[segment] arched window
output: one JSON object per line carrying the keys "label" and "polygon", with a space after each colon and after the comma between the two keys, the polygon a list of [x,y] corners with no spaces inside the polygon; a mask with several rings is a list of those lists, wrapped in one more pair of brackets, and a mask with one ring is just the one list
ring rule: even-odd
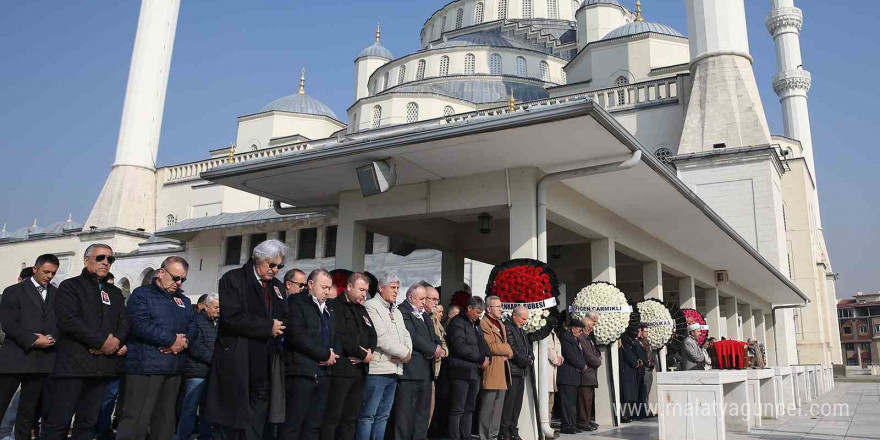
{"label": "arched window", "polygon": [[525,58],[520,56],[516,58],[516,75],[520,77],[527,77],[528,72],[527,71],[527,67]]}
{"label": "arched window", "polygon": [[480,2],[476,4],[475,9],[475,24],[478,24],[483,23],[484,19],[484,3]]}
{"label": "arched window", "polygon": [[447,17],[445,16],[443,16],[441,20],[441,29],[440,31],[441,35],[445,32],[446,28],[446,23]]}
{"label": "arched window", "polygon": [[384,76],[383,77],[383,85],[382,89],[385,90],[388,88],[389,84],[389,80],[390,72],[385,72]]}
{"label": "arched window", "polygon": [[454,114],[455,112],[453,107],[451,106],[445,106],[443,111],[443,115],[446,116],[450,116]]}
{"label": "arched window", "polygon": [[177,223],[177,219],[175,215],[173,214],[168,214],[166,217],[166,226],[173,226]]}
{"label": "arched window", "polygon": [[[625,88],[621,88],[621,89],[617,91],[617,105],[622,105],[626,104],[627,91]],[[619,76],[615,81],[615,87],[623,87],[629,84],[629,80],[623,76]]]}
{"label": "arched window", "polygon": [[572,21],[576,21],[576,13],[580,6],[580,2],[576,0],[572,0],[571,5],[572,10],[571,15],[571,19]]}
{"label": "arched window", "polygon": [[465,69],[465,74],[469,75],[473,75],[475,70],[475,57],[474,55],[469,53],[470,54],[466,54],[465,59],[465,64],[464,71]]}
{"label": "arched window", "polygon": [[417,103],[413,102],[409,102],[406,107],[406,119],[407,123],[417,122],[418,120],[419,107]]}
{"label": "arched window", "polygon": [[542,61],[539,63],[540,77],[543,81],[550,81],[549,65],[546,61]]}
{"label": "arched window", "polygon": [[548,18],[553,19],[558,19],[557,0],[547,0],[548,16]]}
{"label": "arched window", "polygon": [[398,80],[397,84],[401,84],[405,82],[406,69],[406,65],[401,65],[399,69],[398,76]]}
{"label": "arched window", "polygon": [[381,125],[382,110],[381,106],[377,105],[373,107],[372,124],[372,128],[375,129],[380,127]]}
{"label": "arched window", "polygon": [[523,0],[522,5],[522,18],[527,19],[531,19],[532,17],[532,1],[530,0]]}
{"label": "arched window", "polygon": [[432,24],[431,29],[429,40],[429,41],[435,39],[436,22]]}
{"label": "arched window", "polygon": [[416,80],[420,80],[424,79],[425,72],[426,62],[425,60],[420,60],[417,65]]}
{"label": "arched window", "polygon": [[449,68],[449,57],[445,55],[440,58],[439,76],[448,76]]}
{"label": "arched window", "polygon": [[459,29],[462,27],[463,21],[463,8],[458,8],[456,14],[456,20],[455,29]]}
{"label": "arched window", "polygon": [[562,85],[563,84],[567,84],[567,74],[564,69],[562,70],[561,71],[561,76],[560,76]]}
{"label": "arched window", "polygon": [[498,7],[498,19],[505,19],[507,18],[507,14],[508,0],[499,0]]}
{"label": "arched window", "polygon": [[252,150],[250,151],[254,151],[258,150],[258,148],[256,144],[252,144],[250,148]]}
{"label": "arched window", "polygon": [[490,69],[490,74],[495,75],[502,75],[502,58],[500,54],[494,53],[490,57],[489,63]]}

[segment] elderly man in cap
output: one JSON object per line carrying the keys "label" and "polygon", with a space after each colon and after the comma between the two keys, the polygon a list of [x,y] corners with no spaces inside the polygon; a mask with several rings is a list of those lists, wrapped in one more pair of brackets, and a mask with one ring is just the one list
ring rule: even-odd
{"label": "elderly man in cap", "polygon": [[697,342],[701,329],[701,324],[694,323],[687,326],[688,336],[684,342],[682,351],[683,365],[683,370],[700,370],[704,369],[705,361],[705,357],[702,350]]}

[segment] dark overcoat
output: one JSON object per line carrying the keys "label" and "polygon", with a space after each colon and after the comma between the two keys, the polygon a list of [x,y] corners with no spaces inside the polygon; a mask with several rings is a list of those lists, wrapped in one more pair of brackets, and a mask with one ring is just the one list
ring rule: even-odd
{"label": "dark overcoat", "polygon": [[45,302],[33,282],[28,278],[5,289],[0,300],[0,325],[6,333],[6,338],[0,350],[0,374],[37,373],[51,373],[54,367],[55,357],[55,346],[39,349],[32,346],[37,339],[36,333],[57,337],[57,322],[54,308],[54,304],[57,288],[49,284],[46,290]]}

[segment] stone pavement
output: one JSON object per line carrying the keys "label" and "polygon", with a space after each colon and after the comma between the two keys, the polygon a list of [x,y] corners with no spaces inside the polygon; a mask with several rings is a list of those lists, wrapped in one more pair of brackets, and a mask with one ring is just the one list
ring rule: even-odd
{"label": "stone pavement", "polygon": [[[797,415],[789,415],[777,420],[762,420],[763,427],[748,434],[738,434],[728,433],[727,440],[765,439],[772,440],[828,440],[833,439],[844,440],[859,440],[880,439],[880,383],[847,383],[837,382],[835,389],[820,398],[818,402],[812,402]],[[560,436],[558,440],[585,440],[622,439],[655,440],[659,438],[656,418],[643,421],[637,421],[618,428],[603,429],[590,433]],[[810,414],[811,409],[815,414]]]}

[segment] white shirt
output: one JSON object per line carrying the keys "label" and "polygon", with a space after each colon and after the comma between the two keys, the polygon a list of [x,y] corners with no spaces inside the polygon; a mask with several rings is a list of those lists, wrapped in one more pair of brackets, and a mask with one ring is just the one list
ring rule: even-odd
{"label": "white shirt", "polygon": [[325,313],[327,307],[326,305],[326,301],[324,302],[319,302],[315,296],[311,295],[309,295],[312,299],[315,304],[318,305],[321,314]]}
{"label": "white shirt", "polygon": [[32,276],[30,279],[41,295],[44,302],[46,300],[47,290],[47,286],[43,286],[36,282],[34,278]]}

